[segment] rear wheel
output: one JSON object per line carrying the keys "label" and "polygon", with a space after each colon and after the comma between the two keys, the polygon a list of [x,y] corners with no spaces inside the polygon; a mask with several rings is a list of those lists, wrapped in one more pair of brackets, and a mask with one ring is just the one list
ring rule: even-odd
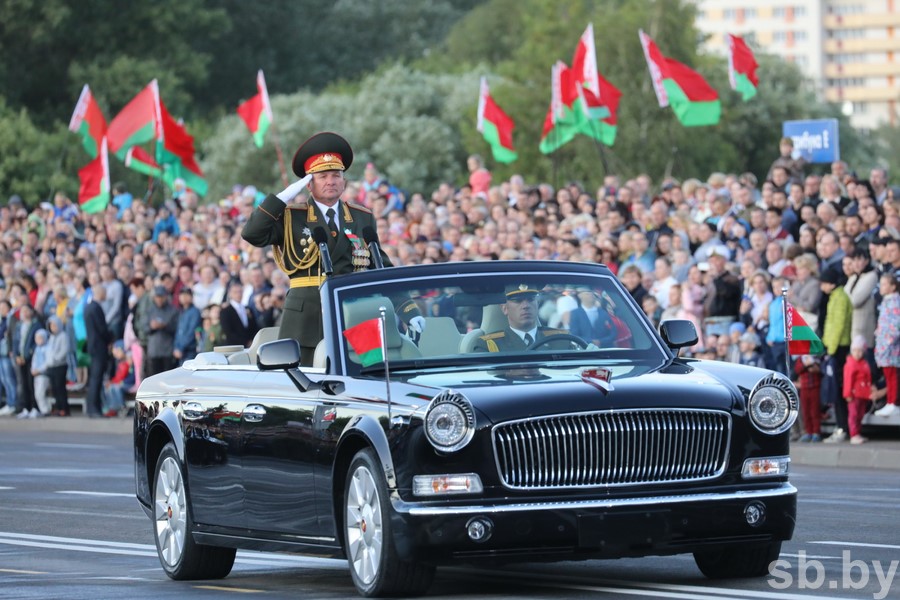
{"label": "rear wheel", "polygon": [[746,545],[735,545],[714,549],[695,552],[694,557],[696,564],[704,575],[712,579],[737,578],[758,577],[768,575],[769,571],[769,565],[778,558],[782,545],[781,541],[764,544]]}
{"label": "rear wheel", "polygon": [[189,498],[180,460],[173,444],[169,443],[163,449],[157,462],[154,479],[154,535],[160,563],[168,576],[176,580],[214,579],[223,578],[229,574],[234,562],[236,550],[232,548],[225,548],[196,544],[192,536],[193,523],[191,518]]}
{"label": "rear wheel", "polygon": [[398,557],[393,544],[386,482],[372,449],[363,449],[356,454],[352,461],[346,478],[344,496],[344,525],[345,545],[352,578],[359,593],[365,597],[416,595],[423,594],[430,586],[434,573],[434,567],[411,561],[402,561]]}

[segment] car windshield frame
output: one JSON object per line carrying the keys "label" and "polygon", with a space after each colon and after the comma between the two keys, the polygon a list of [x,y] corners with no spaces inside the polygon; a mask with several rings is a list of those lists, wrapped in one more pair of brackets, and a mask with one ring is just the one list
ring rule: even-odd
{"label": "car windshield frame", "polygon": [[[453,298],[453,307],[478,307],[478,303],[457,305],[459,296],[471,301],[481,298],[486,301],[480,308],[506,302],[505,297],[512,298],[519,291],[527,293],[540,286],[538,306],[545,308],[555,294],[575,296],[581,291],[594,290],[601,304],[627,323],[628,330],[639,343],[639,347],[594,347],[578,351],[554,348],[549,343],[535,350],[489,352],[481,351],[459,352],[409,358],[389,358],[390,368],[399,372],[411,372],[472,367],[491,368],[501,364],[518,363],[548,366],[587,362],[593,365],[607,361],[635,360],[664,364],[674,356],[625,288],[607,268],[575,270],[541,268],[500,270],[496,269],[477,270],[461,269],[444,271],[433,267],[424,272],[421,267],[384,269],[381,279],[365,281],[335,281],[328,293],[328,301],[333,310],[325,310],[325,317],[332,321],[326,329],[332,337],[333,362],[338,371],[350,376],[374,377],[384,373],[383,365],[364,366],[352,359],[351,348],[343,332],[349,328],[345,305],[356,300],[375,296],[396,298],[398,302],[386,303],[395,309],[404,298],[423,299],[410,293],[428,290],[459,290]],[[392,314],[387,314],[386,327],[398,321]],[[461,335],[465,335],[457,315],[452,315]],[[547,327],[547,323],[540,319],[537,325]]]}

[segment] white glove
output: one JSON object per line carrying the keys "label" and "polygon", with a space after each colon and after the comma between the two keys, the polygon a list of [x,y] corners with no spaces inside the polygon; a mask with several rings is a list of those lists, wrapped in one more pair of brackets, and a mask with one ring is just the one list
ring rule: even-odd
{"label": "white glove", "polygon": [[309,184],[312,179],[312,174],[307,174],[305,177],[291,184],[282,191],[275,195],[286,204],[298,195]]}
{"label": "white glove", "polygon": [[410,320],[409,324],[409,328],[413,331],[418,334],[422,334],[426,327],[426,323],[425,319],[421,316],[415,316]]}

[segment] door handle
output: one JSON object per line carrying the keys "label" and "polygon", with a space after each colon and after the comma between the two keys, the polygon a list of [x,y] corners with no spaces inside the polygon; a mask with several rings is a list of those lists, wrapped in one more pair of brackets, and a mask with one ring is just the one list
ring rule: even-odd
{"label": "door handle", "polygon": [[201,404],[197,402],[188,402],[183,405],[183,418],[190,421],[201,419],[205,414],[205,413]]}
{"label": "door handle", "polygon": [[256,404],[246,406],[243,412],[243,419],[247,422],[261,422],[266,413],[266,411],[263,406]]}

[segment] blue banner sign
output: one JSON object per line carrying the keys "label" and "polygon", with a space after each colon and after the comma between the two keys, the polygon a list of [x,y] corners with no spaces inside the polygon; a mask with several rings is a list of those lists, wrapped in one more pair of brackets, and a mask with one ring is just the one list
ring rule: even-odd
{"label": "blue banner sign", "polygon": [[819,120],[800,120],[783,122],[783,136],[792,138],[794,145],[794,151],[796,156],[804,158],[808,163],[830,163],[840,159],[838,124],[837,119],[821,119]]}

